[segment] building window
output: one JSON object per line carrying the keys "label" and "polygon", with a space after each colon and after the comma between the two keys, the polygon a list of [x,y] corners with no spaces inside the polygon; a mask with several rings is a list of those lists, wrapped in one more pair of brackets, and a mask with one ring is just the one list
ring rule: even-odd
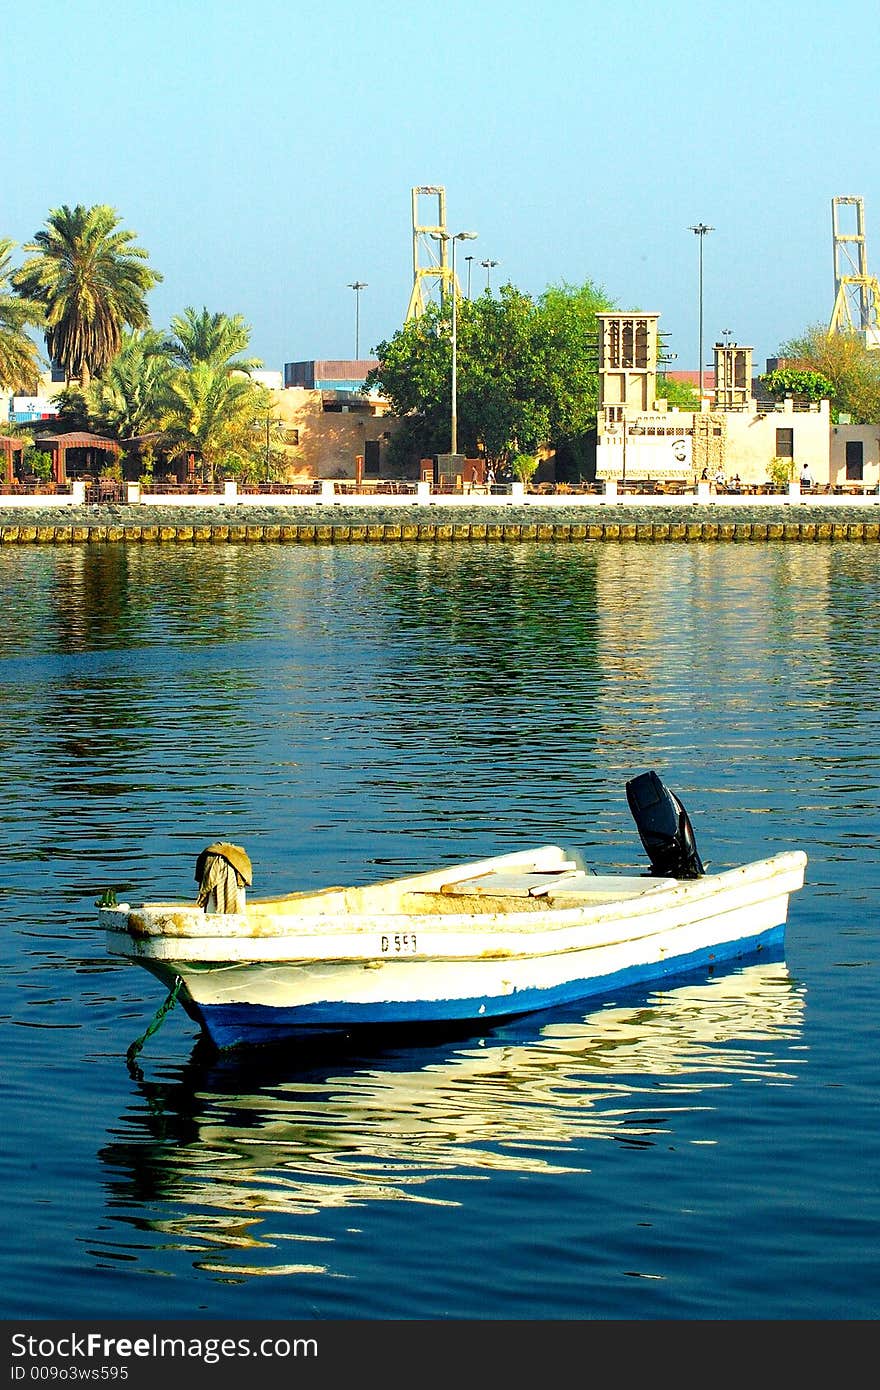
{"label": "building window", "polygon": [[634,364],[634,328],[631,320],[625,320],[622,325],[622,345],[621,366],[626,367],[632,367]]}
{"label": "building window", "polygon": [[793,428],[776,428],[776,456],[780,458],[785,458],[792,459],[794,456],[793,441]]}
{"label": "building window", "polygon": [[648,329],[646,320],[637,320],[635,326],[635,364],[637,368],[646,369],[648,364]]}
{"label": "building window", "polygon": [[846,441],[845,449],[846,467],[846,481],[863,481],[863,441]]}
{"label": "building window", "polygon": [[298,446],[300,442],[300,432],[298,428],[288,428],[285,433],[285,440],[287,444],[294,446]]}
{"label": "building window", "polygon": [[646,369],[648,362],[648,330],[647,319],[625,318],[618,320],[611,320],[607,328],[607,366],[611,369]]}

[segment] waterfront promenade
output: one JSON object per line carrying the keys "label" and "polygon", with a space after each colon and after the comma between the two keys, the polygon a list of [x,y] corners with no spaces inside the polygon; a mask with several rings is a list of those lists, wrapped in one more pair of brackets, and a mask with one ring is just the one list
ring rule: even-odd
{"label": "waterfront promenade", "polygon": [[327,543],[425,541],[698,541],[702,540],[773,541],[880,540],[880,497],[876,494],[861,495],[657,496],[644,494],[598,495],[439,495],[428,497],[345,493],[331,496],[238,495],[233,506],[217,497],[152,497],[149,501],[88,505],[48,498],[0,497],[0,543],[51,544],[119,542],[274,542]]}

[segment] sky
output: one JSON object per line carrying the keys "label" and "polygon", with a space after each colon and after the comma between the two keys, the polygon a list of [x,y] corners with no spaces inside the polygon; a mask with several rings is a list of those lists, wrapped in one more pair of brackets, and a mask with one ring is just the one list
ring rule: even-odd
{"label": "sky", "polygon": [[[291,361],[338,358],[366,355],[403,325],[413,283],[412,189],[444,187],[448,232],[476,231],[477,241],[458,244],[458,276],[465,286],[465,253],[471,252],[472,295],[486,290],[482,259],[493,259],[492,290],[506,282],[536,297],[551,285],[597,285],[619,309],[656,313],[672,369],[698,369],[701,241],[704,357],[722,336],[753,347],[756,371],[786,340],[831,317],[834,301],[833,197],[863,198],[868,272],[880,273],[880,107],[874,89],[880,58],[877,0],[853,0],[836,11],[810,0],[596,4],[594,0],[458,0],[422,5],[394,0],[250,6],[238,0],[34,1],[5,9],[2,26],[5,155],[0,235],[14,241],[13,265],[54,208],[109,203],[164,278],[148,297],[152,323],[163,330],[188,307],[241,314],[252,329],[251,350],[272,371]],[[714,228],[701,239],[689,229],[701,223]]]}

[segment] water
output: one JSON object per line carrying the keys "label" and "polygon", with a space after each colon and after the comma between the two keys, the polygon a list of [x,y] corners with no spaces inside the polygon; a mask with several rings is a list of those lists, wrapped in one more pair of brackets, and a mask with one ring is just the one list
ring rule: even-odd
{"label": "water", "polygon": [[[440,1319],[874,1319],[880,1292],[878,1085],[878,665],[875,548],[843,545],[520,545],[7,547],[0,551],[3,797],[0,818],[3,1176],[8,1234],[0,1249],[0,1310],[5,1318]],[[624,798],[626,778],[653,766],[688,807],[702,857],[714,869],[796,846],[808,850],[807,887],[792,900],[784,957],[533,1017],[480,1034],[399,1040],[348,1053],[212,1056],[180,1007],[170,1013],[129,1072],[124,1057],[164,997],[148,974],[107,956],[93,901],[109,885],[128,900],[194,894],[195,857],[214,838],[248,848],[259,894],[377,877],[542,842],[563,843],[604,871],[642,872],[646,860]]]}

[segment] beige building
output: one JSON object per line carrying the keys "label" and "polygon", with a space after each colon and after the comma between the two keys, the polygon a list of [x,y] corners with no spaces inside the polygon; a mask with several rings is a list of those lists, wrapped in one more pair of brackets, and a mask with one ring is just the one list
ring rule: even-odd
{"label": "beige building", "polygon": [[833,486],[850,482],[862,482],[869,486],[880,486],[880,425],[859,425],[840,424],[831,426],[830,447],[830,480]]}
{"label": "beige building", "polygon": [[710,480],[720,470],[728,480],[737,476],[744,484],[763,485],[770,481],[769,469],[774,459],[790,459],[791,479],[797,482],[806,464],[814,487],[861,484],[868,488],[880,487],[880,426],[831,425],[828,401],[803,405],[789,398],[782,402],[757,399],[753,391],[752,348],[734,343],[716,344],[712,397],[699,412],[680,411],[657,397],[658,314],[618,313],[599,314],[599,390],[597,479],[696,482],[705,474]]}
{"label": "beige building", "polygon": [[379,477],[386,473],[384,457],[390,439],[398,422],[388,415],[387,403],[379,399],[294,386],[273,392],[279,418],[287,432],[291,480],[300,477],[323,479],[356,478],[360,468],[364,477]]}

